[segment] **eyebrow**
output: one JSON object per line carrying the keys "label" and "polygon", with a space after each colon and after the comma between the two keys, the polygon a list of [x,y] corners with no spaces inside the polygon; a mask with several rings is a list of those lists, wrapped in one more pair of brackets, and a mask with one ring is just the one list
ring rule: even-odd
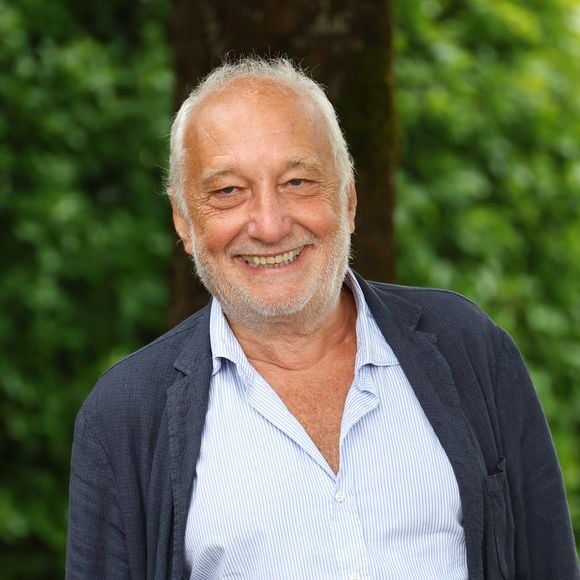
{"label": "eyebrow", "polygon": [[203,173],[199,180],[199,183],[202,188],[206,188],[212,184],[215,181],[220,178],[229,176],[235,173],[235,169],[229,165],[225,167],[219,168],[209,169]]}
{"label": "eyebrow", "polygon": [[306,157],[297,157],[289,160],[286,165],[287,170],[292,169],[302,169],[306,171],[313,171],[320,172],[322,169],[321,164],[316,160],[312,158]]}

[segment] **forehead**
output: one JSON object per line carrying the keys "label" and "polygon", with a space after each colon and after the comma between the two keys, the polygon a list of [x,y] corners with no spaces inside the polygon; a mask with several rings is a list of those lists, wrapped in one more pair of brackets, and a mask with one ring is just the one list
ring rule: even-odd
{"label": "forehead", "polygon": [[303,147],[322,158],[330,154],[330,146],[324,118],[310,98],[276,82],[265,79],[243,79],[233,80],[204,99],[191,114],[185,133],[184,144],[189,154],[189,161],[195,163],[208,154],[237,150],[239,154],[247,144],[257,155],[263,146],[263,153],[270,157],[279,152],[288,153],[292,147]]}
{"label": "forehead", "polygon": [[230,81],[203,99],[192,116],[194,121],[201,122],[221,117],[242,118],[248,114],[259,119],[263,117],[273,119],[278,116],[285,117],[289,123],[294,119],[311,123],[318,123],[320,115],[310,97],[298,91],[273,80],[254,77],[244,77]]}

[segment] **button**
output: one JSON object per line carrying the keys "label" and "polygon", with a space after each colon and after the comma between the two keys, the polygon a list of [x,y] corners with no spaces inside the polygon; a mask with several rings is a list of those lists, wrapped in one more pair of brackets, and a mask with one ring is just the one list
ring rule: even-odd
{"label": "button", "polygon": [[352,573],[350,576],[350,580],[361,580],[361,575],[358,573]]}
{"label": "button", "polygon": [[[342,503],[345,499],[346,496],[344,492],[342,491],[338,491],[335,495],[335,499],[338,503]],[[352,576],[351,577],[352,579]]]}

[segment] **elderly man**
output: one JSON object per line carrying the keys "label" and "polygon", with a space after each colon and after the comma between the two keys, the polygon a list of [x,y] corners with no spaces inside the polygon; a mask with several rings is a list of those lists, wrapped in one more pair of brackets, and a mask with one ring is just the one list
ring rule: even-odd
{"label": "elderly man", "polygon": [[470,302],[453,293],[365,282],[347,267],[356,206],[352,163],[332,107],[320,87],[286,61],[246,60],[215,69],[183,103],[172,128],[169,190],[176,230],[213,299],[210,305],[105,373],[77,416],[72,462],[67,578],[74,579],[176,579],[235,578],[258,579],[571,579],[579,576],[561,476],[546,424],[519,353],[510,338]]}

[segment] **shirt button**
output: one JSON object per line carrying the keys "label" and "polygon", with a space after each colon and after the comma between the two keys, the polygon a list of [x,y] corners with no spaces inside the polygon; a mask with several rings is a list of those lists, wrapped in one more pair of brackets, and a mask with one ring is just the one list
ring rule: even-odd
{"label": "shirt button", "polygon": [[[338,491],[335,495],[335,499],[338,503],[342,503],[345,499],[345,493],[342,491]],[[355,580],[357,579],[352,579]]]}
{"label": "shirt button", "polygon": [[359,573],[352,573],[350,576],[350,580],[361,580],[361,577]]}

